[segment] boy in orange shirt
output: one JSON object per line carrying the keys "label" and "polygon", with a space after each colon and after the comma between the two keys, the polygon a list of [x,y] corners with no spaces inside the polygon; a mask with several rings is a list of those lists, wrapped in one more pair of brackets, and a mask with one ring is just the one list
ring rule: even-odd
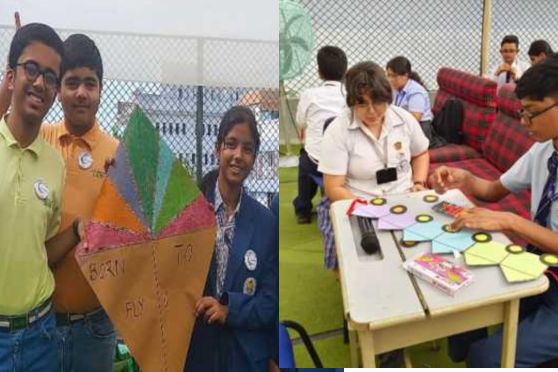
{"label": "boy in orange shirt", "polygon": [[[100,53],[94,42],[84,34],[73,34],[64,41],[64,57],[62,63],[59,97],[64,113],[63,120],[52,125],[42,125],[41,132],[43,138],[55,148],[63,157],[66,167],[66,179],[64,184],[62,214],[60,231],[64,231],[77,218],[90,219],[105,176],[105,163],[114,157],[118,141],[101,130],[96,118],[102,89],[103,67]],[[113,325],[80,270],[72,250],[53,266],[56,286],[53,298],[61,349],[63,371],[93,371],[97,372],[112,371],[112,367],[116,340]]]}

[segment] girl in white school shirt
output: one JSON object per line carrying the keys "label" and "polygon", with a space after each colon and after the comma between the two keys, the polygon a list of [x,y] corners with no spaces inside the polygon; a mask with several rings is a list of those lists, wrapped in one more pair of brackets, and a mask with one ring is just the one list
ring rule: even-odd
{"label": "girl in white school shirt", "polygon": [[382,68],[373,62],[360,62],[346,72],[345,82],[348,108],[332,122],[325,132],[321,147],[321,156],[318,170],[323,173],[326,196],[318,207],[319,227],[324,239],[325,261],[326,268],[337,269],[337,261],[332,227],[329,212],[330,203],[338,200],[359,198],[370,199],[375,196],[424,190],[429,166],[428,141],[414,117],[404,109],[392,105],[392,89]]}

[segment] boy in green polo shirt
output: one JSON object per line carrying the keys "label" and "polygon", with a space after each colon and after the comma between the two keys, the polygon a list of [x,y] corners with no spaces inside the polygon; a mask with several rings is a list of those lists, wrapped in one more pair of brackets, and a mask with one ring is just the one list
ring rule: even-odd
{"label": "boy in green polo shirt", "polygon": [[63,254],[80,240],[71,229],[51,240],[58,230],[60,221],[60,211],[64,177],[64,163],[59,154],[38,135],[44,117],[52,105],[57,91],[63,51],[62,41],[53,29],[43,24],[33,23],[19,29],[12,40],[9,53],[9,67],[5,75],[11,95],[11,113],[0,120],[0,222],[0,306],[0,370],[19,371],[59,371],[55,332],[55,321],[50,300],[54,287],[53,275],[48,268],[46,248],[56,256]]}

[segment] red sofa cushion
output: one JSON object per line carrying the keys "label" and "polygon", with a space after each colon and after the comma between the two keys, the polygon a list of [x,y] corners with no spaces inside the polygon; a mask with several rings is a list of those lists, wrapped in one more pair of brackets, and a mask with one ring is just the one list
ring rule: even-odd
{"label": "red sofa cushion", "polygon": [[517,110],[521,107],[520,102],[515,96],[514,87],[509,85],[504,85],[500,90],[498,95],[499,109],[495,122],[491,126],[483,146],[483,157],[502,172],[507,171],[522,155],[526,153],[533,144],[534,140],[530,138],[526,129],[520,124],[519,117]]}
{"label": "red sofa cushion", "polygon": [[433,163],[444,163],[470,159],[476,158],[480,158],[482,155],[471,147],[466,145],[449,144],[444,146],[437,148],[429,150],[430,162]]}
{"label": "red sofa cushion", "polygon": [[462,71],[444,67],[438,70],[437,79],[439,90],[481,107],[496,108],[497,104],[496,100],[497,88],[496,82],[485,78]]}

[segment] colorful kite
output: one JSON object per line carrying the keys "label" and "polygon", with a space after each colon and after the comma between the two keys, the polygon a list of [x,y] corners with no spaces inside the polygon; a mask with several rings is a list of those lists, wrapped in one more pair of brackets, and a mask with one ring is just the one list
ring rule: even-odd
{"label": "colorful kite", "polygon": [[195,304],[202,294],[214,246],[216,233],[214,212],[193,181],[192,177],[160,137],[150,121],[140,109],[136,108],[132,114],[122,140],[117,150],[114,166],[109,169],[91,219],[85,226],[85,242],[76,249],[76,257],[83,273],[143,371],[181,371],[184,365],[195,320]]}

